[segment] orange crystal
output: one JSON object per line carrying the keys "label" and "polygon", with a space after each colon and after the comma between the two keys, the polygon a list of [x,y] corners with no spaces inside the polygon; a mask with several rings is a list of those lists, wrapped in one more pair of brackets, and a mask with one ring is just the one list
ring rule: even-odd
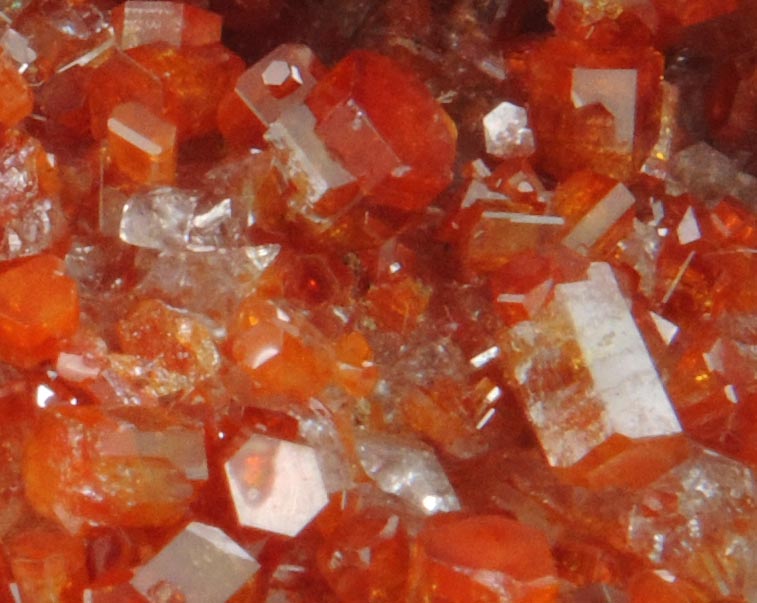
{"label": "orange crystal", "polygon": [[108,138],[110,153],[117,167],[124,173],[137,182],[148,184],[166,184],[174,181],[176,166],[176,126],[152,114],[148,108],[138,103],[130,102],[116,106],[108,120]]}
{"label": "orange crystal", "polygon": [[24,260],[0,273],[0,357],[5,361],[21,366],[30,366],[56,357],[58,341],[75,333],[79,319],[79,304],[76,282],[64,274],[64,263],[55,256],[43,255]]}
{"label": "orange crystal", "polygon": [[133,451],[109,451],[108,439],[122,430],[130,423],[108,415],[97,407],[62,407],[48,412],[42,416],[26,449],[23,470],[25,489],[29,501],[39,514],[61,523],[73,533],[87,525],[146,527],[173,523],[181,519],[186,512],[193,493],[192,485],[181,471],[167,458],[158,456],[140,456]]}
{"label": "orange crystal", "polygon": [[157,42],[163,42],[176,46],[197,46],[220,42],[222,19],[219,15],[190,4],[160,0],[151,2],[140,0],[128,0],[113,9],[111,16],[118,45],[124,50]]}
{"label": "orange crystal", "polygon": [[502,594],[515,603],[549,603],[557,600],[557,582],[554,562],[545,536],[539,531],[502,516],[482,515],[469,517],[441,516],[436,520],[429,520],[419,536],[417,553],[412,562],[412,593],[409,600],[414,602],[465,603],[472,601],[491,603],[501,601]]}
{"label": "orange crystal", "polygon": [[363,191],[372,197],[372,202],[411,211],[420,211],[451,182],[451,169],[455,153],[456,129],[449,117],[434,100],[424,85],[400,65],[382,56],[367,51],[356,51],[347,56],[319,81],[308,97],[307,103],[317,118],[316,132],[322,137],[328,147],[360,181]]}

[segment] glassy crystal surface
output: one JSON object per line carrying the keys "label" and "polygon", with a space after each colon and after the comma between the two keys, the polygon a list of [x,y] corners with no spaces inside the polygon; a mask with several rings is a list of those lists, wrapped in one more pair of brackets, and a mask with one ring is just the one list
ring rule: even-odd
{"label": "glassy crystal surface", "polygon": [[254,435],[224,465],[228,484],[239,521],[242,525],[294,537],[318,514],[328,501],[326,490],[315,451],[309,447],[260,435]]}
{"label": "glassy crystal surface", "polygon": [[510,157],[527,156],[532,154],[534,150],[533,134],[528,125],[527,111],[523,108],[508,102],[503,102],[487,113],[483,120],[486,147],[487,153],[501,158]]}
{"label": "glassy crystal surface", "polygon": [[119,229],[119,237],[126,243],[139,247],[161,250],[184,247],[188,244],[193,215],[198,199],[197,195],[190,192],[172,188],[165,187],[155,189],[145,194],[136,195],[127,200],[123,207]]}
{"label": "glassy crystal surface", "polygon": [[358,453],[361,464],[366,472],[382,490],[400,497],[423,513],[429,515],[454,511],[460,508],[459,501],[433,451],[421,443],[381,435],[365,434],[358,439]]}
{"label": "glassy crystal surface", "polygon": [[149,561],[137,569],[131,583],[135,589],[149,600],[180,600],[189,603],[225,603],[258,571],[260,564],[247,552],[218,528],[198,522],[191,522]]}
{"label": "glassy crystal surface", "polygon": [[505,336],[510,340],[512,378],[519,388],[523,402],[546,455],[553,465],[571,465],[615,433],[637,438],[676,433],[681,428],[673,408],[609,265],[595,262],[589,267],[589,280],[555,285],[553,300],[533,322],[519,323]]}
{"label": "glassy crystal surface", "polygon": [[638,495],[628,520],[628,542],[630,547],[645,556],[656,565],[666,567],[677,574],[705,582],[724,597],[741,591],[748,601],[757,591],[757,578],[752,560],[757,552],[755,548],[757,524],[757,492],[751,468],[708,450],[699,451],[664,475]]}

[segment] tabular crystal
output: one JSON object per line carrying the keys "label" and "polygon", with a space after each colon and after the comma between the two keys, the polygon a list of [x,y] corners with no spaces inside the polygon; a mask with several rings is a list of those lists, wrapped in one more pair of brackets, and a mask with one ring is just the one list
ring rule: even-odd
{"label": "tabular crystal", "polygon": [[224,464],[226,475],[239,522],[243,525],[294,537],[313,519],[328,502],[328,498],[315,450],[309,447],[260,435],[254,435]]}
{"label": "tabular crystal", "polygon": [[[180,601],[184,603],[225,603],[254,576],[260,566],[257,560],[218,528],[198,522],[191,522],[154,557],[137,569],[130,584],[151,601]],[[159,598],[162,593],[167,599]]]}
{"label": "tabular crystal", "polygon": [[589,267],[589,280],[555,285],[554,300],[531,322],[518,323],[506,336],[509,340],[511,376],[516,384],[545,453],[552,464],[559,466],[571,465],[616,432],[634,439],[680,432],[680,425],[636,325],[621,294],[610,265],[602,263],[594,263]]}
{"label": "tabular crystal", "polygon": [[134,47],[157,42],[164,42],[174,46],[186,45],[191,46],[220,42],[222,21],[221,16],[192,5],[179,2],[129,0],[112,9],[112,18],[118,45],[124,50]]}
{"label": "tabular crystal", "polygon": [[147,184],[166,184],[174,181],[176,166],[176,126],[155,115],[146,107],[138,103],[131,102],[122,104],[116,107],[108,120],[108,138],[110,151],[114,161],[119,169],[135,181]]}
{"label": "tabular crystal", "polygon": [[78,327],[79,317],[79,301],[75,282],[64,274],[64,263],[53,255],[40,255],[24,261],[0,273],[0,359],[21,366],[28,366],[54,358],[57,353],[57,341],[74,333]]}

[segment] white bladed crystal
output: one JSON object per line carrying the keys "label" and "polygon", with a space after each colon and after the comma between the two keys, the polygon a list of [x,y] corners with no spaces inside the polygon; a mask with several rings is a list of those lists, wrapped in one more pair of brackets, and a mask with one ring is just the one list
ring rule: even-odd
{"label": "white bladed crystal", "polygon": [[552,466],[571,466],[615,433],[634,439],[680,433],[681,427],[655,367],[610,267],[607,263],[592,263],[588,272],[589,280],[555,285],[553,300],[538,313],[532,321],[519,323],[509,330],[504,341],[511,373],[545,454]]}
{"label": "white bladed crystal", "polygon": [[434,452],[431,448],[420,442],[379,434],[363,434],[358,439],[358,453],[361,464],[370,478],[374,480],[380,489],[403,499],[427,515],[460,510],[459,500]]}
{"label": "white bladed crystal", "polygon": [[692,207],[690,205],[687,209],[676,230],[680,245],[685,245],[700,239],[702,237],[696,215]]}
{"label": "white bladed crystal", "polygon": [[563,239],[563,245],[585,254],[623,215],[635,202],[633,195],[623,184],[619,183],[585,215],[581,219]]}
{"label": "white bladed crystal", "polygon": [[150,596],[160,592],[170,592],[180,596],[185,603],[224,603],[246,583],[256,573],[260,566],[258,562],[220,529],[203,523],[192,522],[161,550],[156,556],[136,570],[131,583],[134,588],[150,600],[155,600]]}
{"label": "white bladed crystal", "polygon": [[243,525],[289,536],[295,536],[315,517],[328,502],[328,497],[315,450],[310,447],[261,435],[253,435],[225,464],[225,472],[239,522]]}

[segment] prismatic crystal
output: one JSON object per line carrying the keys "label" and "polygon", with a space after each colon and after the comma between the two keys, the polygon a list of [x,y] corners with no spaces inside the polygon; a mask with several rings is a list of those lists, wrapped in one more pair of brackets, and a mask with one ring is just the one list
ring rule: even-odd
{"label": "prismatic crystal", "polygon": [[0,5],[0,603],[757,603],[757,66],[757,0],[242,0],[234,2],[20,0]]}

